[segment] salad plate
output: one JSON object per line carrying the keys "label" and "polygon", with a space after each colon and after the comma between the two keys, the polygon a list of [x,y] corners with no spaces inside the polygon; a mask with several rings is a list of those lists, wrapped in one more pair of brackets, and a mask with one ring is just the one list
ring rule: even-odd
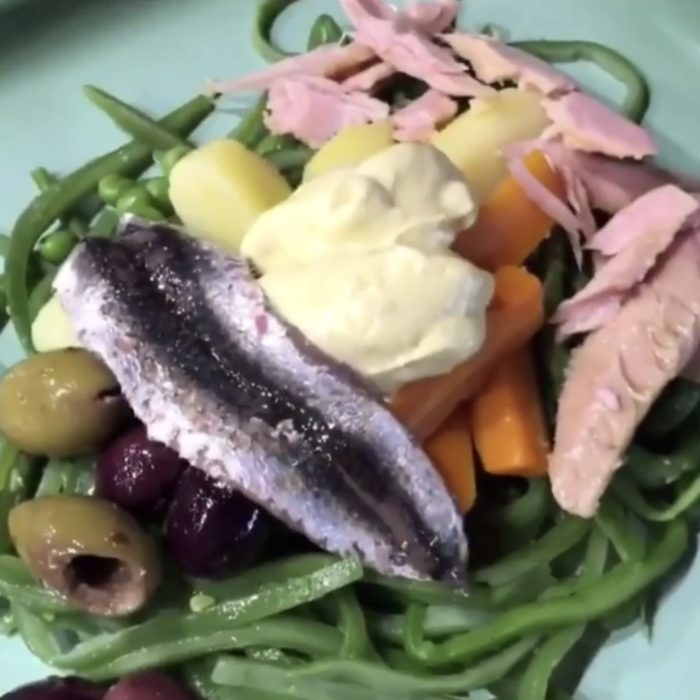
{"label": "salad plate", "polygon": [[[65,173],[125,141],[123,135],[81,96],[81,86],[94,83],[152,115],[163,115],[200,91],[207,80],[242,76],[264,67],[251,41],[256,3],[239,0],[150,0],[83,2],[57,0],[41,4],[45,16],[36,20],[37,2],[0,4],[0,123],[4,128],[3,157],[0,161],[0,230],[10,232],[16,217],[37,191],[28,173],[39,167]],[[685,0],[639,0],[463,0],[459,28],[485,30],[509,41],[548,39],[594,41],[618,50],[642,70],[651,87],[651,106],[645,122],[660,146],[659,162],[668,169],[700,178],[699,92],[693,87],[700,70],[700,4]],[[640,622],[613,635],[587,669],[577,696],[585,700],[655,700],[663,695],[680,700],[694,700],[700,690],[700,667],[695,658],[700,642],[700,561],[696,561],[664,596],[651,635]],[[275,41],[290,52],[305,49],[309,25],[323,11],[345,23],[340,5],[333,0],[300,0],[286,12],[275,28]],[[50,672],[15,638],[0,638],[0,695]],[[228,132],[253,103],[247,94],[227,99],[194,135],[200,141]],[[600,70],[585,63],[562,66],[600,99],[614,106],[622,102],[621,86]],[[0,366],[9,367],[22,356],[16,334],[6,331],[0,338]]]}

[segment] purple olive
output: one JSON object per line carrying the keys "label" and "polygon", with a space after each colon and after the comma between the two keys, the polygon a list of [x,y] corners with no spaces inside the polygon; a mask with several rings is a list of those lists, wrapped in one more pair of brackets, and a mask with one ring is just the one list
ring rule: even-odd
{"label": "purple olive", "polygon": [[188,468],[178,483],[166,522],[166,536],[172,556],[184,571],[194,576],[205,577],[224,576],[249,565],[259,554],[265,543],[269,523],[267,514],[241,494],[218,482],[198,469]]}
{"label": "purple olive", "polygon": [[96,480],[96,494],[115,503],[131,513],[144,515],[153,512],[171,492],[178,478],[187,464],[172,450],[161,443],[149,439],[144,426],[138,426],[123,434],[109,445],[98,457]]}
{"label": "purple olive", "polygon": [[101,700],[104,696],[105,691],[102,687],[77,678],[64,678],[50,677],[45,680],[28,685],[23,686],[3,695],[0,700]]}
{"label": "purple olive", "polygon": [[191,696],[187,693],[174,681],[168,676],[159,672],[143,672],[123,679],[110,688],[103,700],[192,700]]}

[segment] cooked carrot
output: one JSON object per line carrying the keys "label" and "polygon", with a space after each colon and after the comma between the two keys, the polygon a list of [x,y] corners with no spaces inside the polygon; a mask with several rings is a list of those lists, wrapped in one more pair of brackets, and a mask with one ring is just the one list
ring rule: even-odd
{"label": "cooked carrot", "polygon": [[[521,265],[549,233],[553,224],[552,219],[530,200],[516,179],[507,176],[481,207],[477,221],[472,227],[461,232],[454,243],[453,249],[458,253],[481,268],[493,271],[505,265]],[[564,188],[560,178],[551,168],[541,151],[534,151],[525,158],[526,167],[538,180],[559,196],[563,196]]]}
{"label": "cooked carrot", "polygon": [[538,278],[519,267],[505,267],[497,271],[494,297],[487,313],[485,342],[476,354],[446,374],[413,382],[401,388],[394,397],[392,403],[395,413],[414,433],[419,439],[424,440],[433,434],[459,404],[475,395],[501,359],[525,345],[543,323],[543,309],[542,286]]}
{"label": "cooked carrot", "polygon": [[495,475],[526,476],[530,477],[543,476],[547,473],[547,459],[549,447],[543,412],[538,391],[533,360],[529,348],[522,348],[501,361],[486,383],[472,401],[470,421],[473,440],[485,471]]}
{"label": "cooked carrot", "polygon": [[463,404],[456,409],[441,426],[437,432],[426,442],[425,447],[426,453],[430,456],[450,491],[456,498],[458,506],[463,513],[468,512],[474,504],[476,496],[476,488],[475,469],[472,440],[470,433],[470,412],[467,406]]}

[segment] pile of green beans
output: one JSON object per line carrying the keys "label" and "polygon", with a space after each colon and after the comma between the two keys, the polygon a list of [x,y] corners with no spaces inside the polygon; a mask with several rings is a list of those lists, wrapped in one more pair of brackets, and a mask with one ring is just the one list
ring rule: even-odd
{"label": "pile of green beans", "polygon": [[[700,389],[680,379],[668,388],[645,421],[595,519],[586,521],[564,514],[555,506],[545,479],[525,479],[507,503],[480,493],[478,526],[486,531],[485,541],[504,543],[486,563],[474,565],[465,590],[436,583],[389,578],[364,569],[357,560],[312,553],[274,558],[228,580],[207,581],[178,577],[173,590],[162,591],[146,610],[127,620],[105,620],[73,609],[62,597],[38,584],[15,553],[7,529],[7,514],[16,503],[38,496],[91,493],[94,485],[92,459],[43,461],[27,457],[5,441],[0,442],[0,633],[19,634],[32,652],[59,671],[102,682],[147,669],[168,667],[205,700],[363,700],[369,697],[424,700],[465,700],[473,690],[487,689],[500,700],[570,700],[576,685],[561,674],[591,635],[598,639],[639,617],[648,592],[668,580],[687,550],[690,527],[700,499],[700,442],[695,425],[700,417]],[[7,258],[0,310],[6,307],[26,351],[31,352],[30,324],[47,298],[55,271],[82,236],[112,236],[120,214],[130,211],[155,221],[173,216],[167,179],[176,162],[192,148],[191,133],[213,110],[213,100],[199,96],[159,121],[93,85],[84,92],[132,141],[59,179],[42,167],[31,173],[40,193],[19,218],[9,238],[0,235],[0,255]],[[628,86],[624,112],[641,121],[648,104],[648,87],[636,67],[608,48],[585,42],[525,42],[517,45],[547,61],[592,60]],[[265,125],[266,98],[263,94],[228,135],[275,164],[291,183],[299,182],[312,151],[293,138],[271,135]],[[541,245],[532,266],[543,279],[548,316],[573,290],[575,265],[563,235],[554,234]],[[551,429],[571,349],[558,343],[547,327],[537,337],[539,372]],[[269,61],[288,56],[270,39],[277,16],[296,0],[263,0],[256,17],[255,43]],[[322,15],[312,26],[308,49],[342,41],[343,31],[329,15]],[[154,161],[162,174],[143,176]]]}

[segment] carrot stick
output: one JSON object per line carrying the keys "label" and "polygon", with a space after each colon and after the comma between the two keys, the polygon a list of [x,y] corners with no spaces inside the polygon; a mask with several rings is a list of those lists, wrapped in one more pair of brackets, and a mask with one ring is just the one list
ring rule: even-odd
{"label": "carrot stick", "polygon": [[535,477],[546,475],[549,447],[544,417],[537,386],[534,363],[529,349],[523,348],[510,355],[499,363],[487,382],[472,402],[470,420],[473,439],[485,471],[495,475],[503,475]]}
{"label": "carrot stick", "polygon": [[494,297],[487,313],[485,342],[476,354],[446,374],[413,382],[401,388],[393,398],[392,404],[395,415],[423,441],[434,433],[460,403],[472,397],[481,388],[489,373],[504,357],[525,345],[543,323],[543,309],[542,286],[538,278],[519,267],[504,267],[496,273]]}
{"label": "carrot stick", "polygon": [[448,488],[455,497],[459,508],[464,513],[468,512],[474,504],[476,497],[476,486],[475,469],[472,440],[469,427],[470,411],[466,405],[460,405],[451,415],[440,428],[425,444],[425,450],[432,460],[445,482]]}
{"label": "carrot stick", "polygon": [[[453,250],[481,268],[492,271],[506,265],[522,265],[527,258],[548,235],[553,225],[552,219],[530,200],[516,179],[507,176],[481,207],[477,221],[472,227],[461,232],[453,245]],[[532,174],[558,196],[564,197],[564,188],[560,178],[551,168],[542,152],[534,151],[525,158],[526,166]]]}

